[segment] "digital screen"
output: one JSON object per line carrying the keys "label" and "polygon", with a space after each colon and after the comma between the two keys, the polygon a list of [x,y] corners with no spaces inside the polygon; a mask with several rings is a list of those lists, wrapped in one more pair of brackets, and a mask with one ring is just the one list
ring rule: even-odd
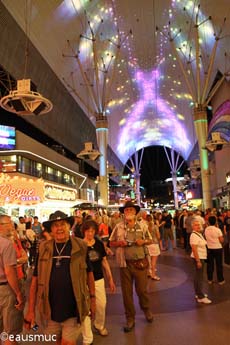
{"label": "digital screen", "polygon": [[15,149],[16,142],[15,137],[16,139],[15,128],[15,127],[0,125],[0,150],[5,150],[9,149],[10,150]]}

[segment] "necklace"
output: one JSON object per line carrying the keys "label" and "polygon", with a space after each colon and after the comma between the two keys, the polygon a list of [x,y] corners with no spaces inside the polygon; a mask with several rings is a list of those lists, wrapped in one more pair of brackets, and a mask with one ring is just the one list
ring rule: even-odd
{"label": "necklace", "polygon": [[62,247],[60,251],[59,251],[57,247],[57,243],[55,241],[55,247],[56,251],[58,254],[58,256],[56,258],[56,264],[55,264],[58,269],[61,265],[61,259],[62,259],[61,255],[63,251],[66,246],[68,241],[66,241],[64,245]]}
{"label": "necklace", "polygon": [[95,242],[94,238],[93,240],[87,241],[87,245],[90,247],[93,247],[95,243]]}

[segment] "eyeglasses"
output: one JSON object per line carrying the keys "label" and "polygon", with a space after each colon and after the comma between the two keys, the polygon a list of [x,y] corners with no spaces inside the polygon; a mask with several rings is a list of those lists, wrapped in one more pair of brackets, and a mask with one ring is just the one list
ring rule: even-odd
{"label": "eyeglasses", "polygon": [[3,225],[12,224],[12,222],[4,222],[6,223],[1,222],[0,224]]}

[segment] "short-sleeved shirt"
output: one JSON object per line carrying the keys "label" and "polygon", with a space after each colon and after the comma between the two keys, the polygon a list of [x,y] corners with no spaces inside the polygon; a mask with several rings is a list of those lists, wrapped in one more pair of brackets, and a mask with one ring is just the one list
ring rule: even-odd
{"label": "short-sleeved shirt", "polygon": [[205,236],[207,243],[208,248],[211,249],[218,249],[222,248],[222,246],[219,240],[219,237],[223,236],[223,235],[220,229],[215,226],[208,226],[205,230]]}
{"label": "short-sleeved shirt", "polygon": [[171,214],[166,214],[168,215],[163,216],[162,221],[163,221],[165,222],[164,227],[167,228],[171,228],[172,224],[172,218]]}
{"label": "short-sleeved shirt", "polygon": [[96,237],[95,239],[95,244],[92,246],[88,246],[88,253],[89,259],[91,263],[93,268],[93,272],[95,281],[103,278],[103,274],[102,263],[103,258],[106,257],[106,253],[104,245],[100,239],[99,241]]}
{"label": "short-sleeved shirt", "polygon": [[[197,246],[197,250],[199,258],[200,259],[207,259],[207,249],[206,245],[207,243],[205,239],[204,238],[201,233],[198,233],[193,231],[191,234],[190,239],[190,246],[195,245]],[[191,257],[194,258],[194,255],[192,250]]]}
{"label": "short-sleeved shirt", "polygon": [[6,282],[7,280],[7,278],[5,274],[5,267],[8,266],[12,266],[17,264],[16,257],[16,252],[13,246],[13,243],[9,239],[2,236],[0,236],[0,282]]}
{"label": "short-sleeved shirt", "polygon": [[115,226],[110,237],[110,241],[121,241],[125,240],[132,245],[125,247],[116,247],[116,259],[119,267],[126,267],[126,260],[135,260],[139,259],[144,258],[146,254],[144,246],[138,246],[133,243],[138,239],[152,239],[152,238],[148,230],[148,226],[142,222],[136,222],[136,223],[133,229],[126,228],[125,222],[122,221]]}
{"label": "short-sleeved shirt", "polygon": [[31,228],[32,228],[33,232],[34,231],[37,236],[39,236],[40,235],[42,231],[42,227],[40,223],[39,223],[36,225],[33,224]]}

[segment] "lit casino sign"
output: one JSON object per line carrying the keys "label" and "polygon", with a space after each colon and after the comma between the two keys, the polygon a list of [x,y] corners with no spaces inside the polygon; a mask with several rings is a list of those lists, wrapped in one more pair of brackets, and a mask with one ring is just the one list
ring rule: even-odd
{"label": "lit casino sign", "polygon": [[45,187],[45,199],[50,200],[54,200],[71,201],[75,201],[77,198],[77,192],[75,189],[60,187],[49,184],[46,183],[44,189]]}
{"label": "lit casino sign", "polygon": [[44,181],[41,179],[37,179],[35,180],[16,176],[12,177],[6,174],[0,174],[0,202],[2,205],[7,204],[21,204],[30,205],[37,204],[43,202],[44,198]]}

